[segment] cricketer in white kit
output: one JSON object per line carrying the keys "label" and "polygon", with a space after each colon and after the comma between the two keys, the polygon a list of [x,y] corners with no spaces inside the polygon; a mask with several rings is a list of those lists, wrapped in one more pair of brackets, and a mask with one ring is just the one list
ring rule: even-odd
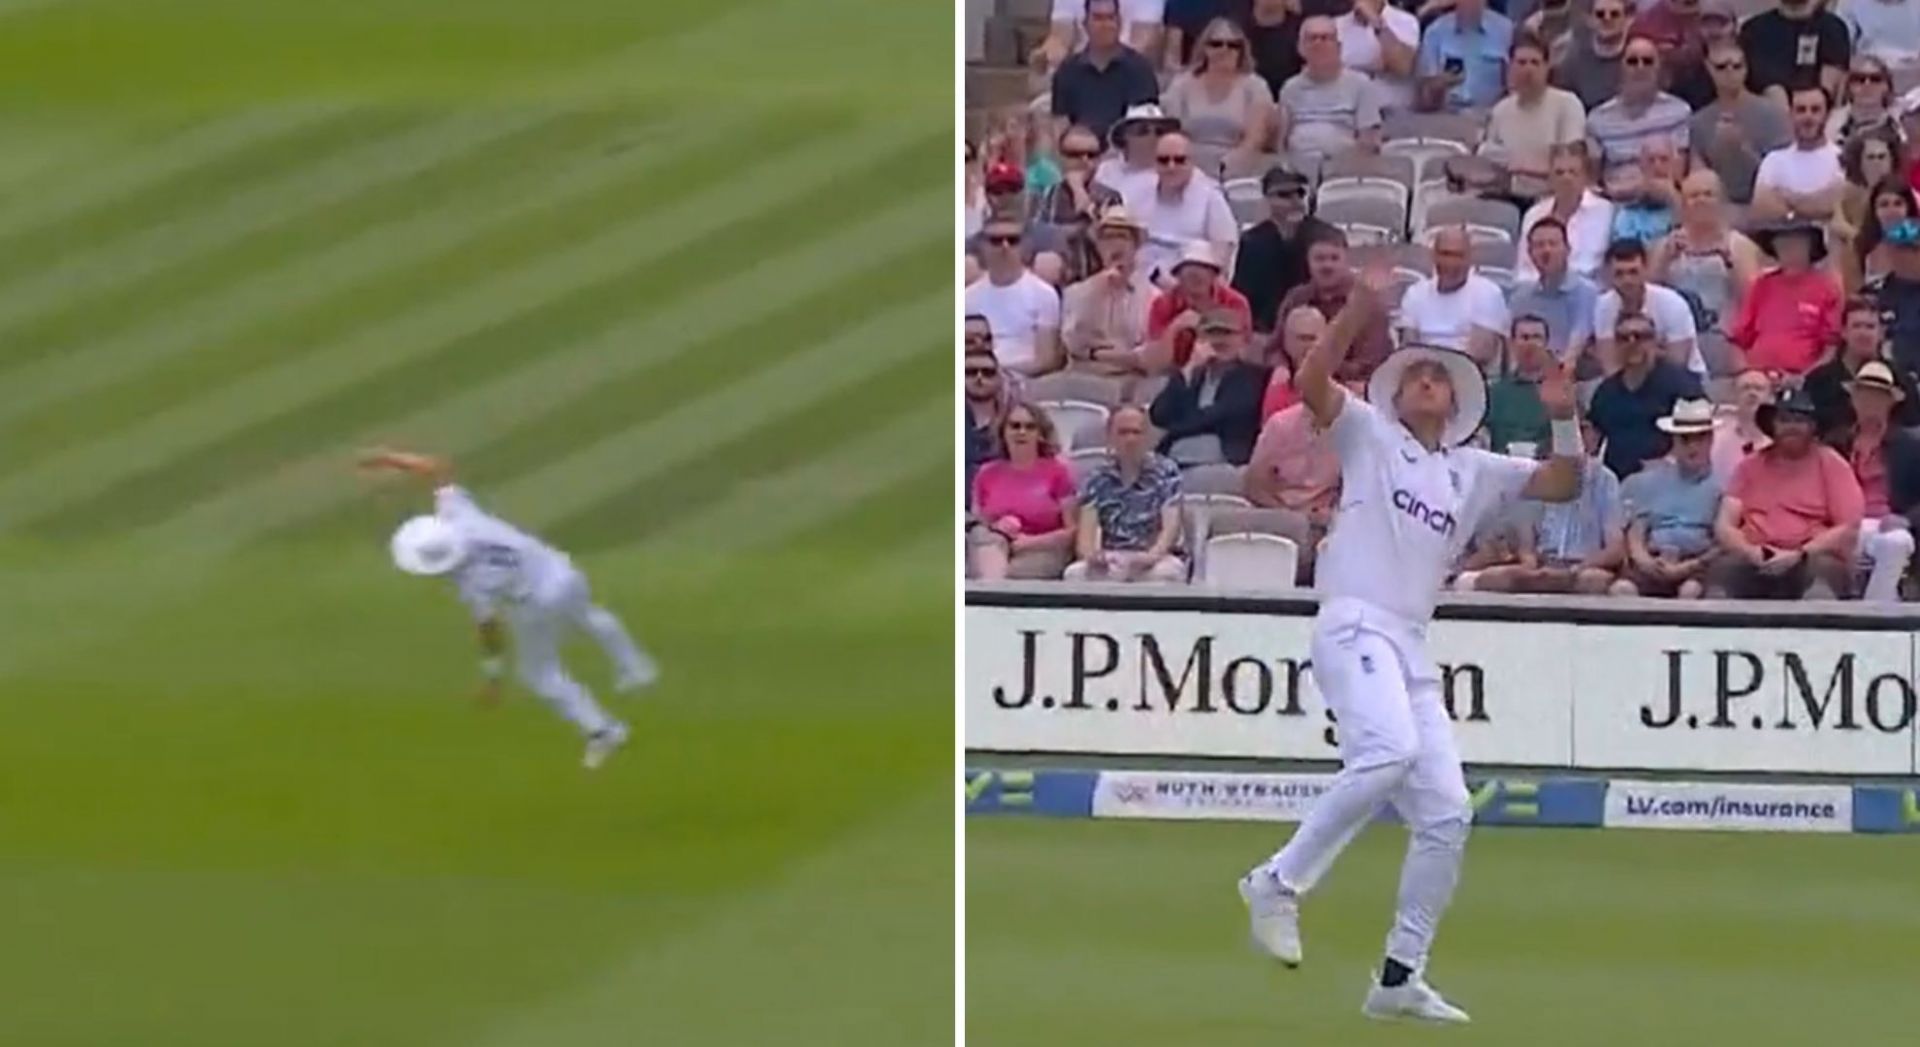
{"label": "cricketer in white kit", "polygon": [[1342,768],[1283,849],[1240,881],[1256,944],[1290,967],[1301,963],[1300,900],[1384,805],[1392,805],[1411,832],[1384,963],[1362,1006],[1367,1017],[1465,1023],[1469,1017],[1431,988],[1423,975],[1435,933],[1457,883],[1473,813],[1436,666],[1427,654],[1425,636],[1442,583],[1481,520],[1515,497],[1564,502],[1577,496],[1584,457],[1570,375],[1555,371],[1540,384],[1540,397],[1551,417],[1552,457],[1543,463],[1462,446],[1483,422],[1487,392],[1479,366],[1462,352],[1406,345],[1372,374],[1364,402],[1330,380],[1366,321],[1384,311],[1379,292],[1392,277],[1377,267],[1365,273],[1329,331],[1298,369],[1296,383],[1318,426],[1329,432],[1343,471],[1341,500],[1315,573],[1322,599],[1310,648],[1313,679],[1334,715]]}
{"label": "cricketer in white kit", "polygon": [[526,686],[581,730],[587,739],[584,765],[594,770],[627,741],[629,728],[604,710],[589,690],[568,672],[560,657],[560,643],[569,627],[588,633],[615,665],[617,691],[632,691],[653,683],[659,673],[652,659],[639,648],[616,616],[592,601],[587,581],[566,554],[481,509],[465,489],[453,483],[450,463],[441,458],[377,448],[362,455],[363,468],[400,471],[423,479],[434,486],[435,512],[407,520],[394,534],[390,547],[397,566],[407,573],[426,576],[450,575],[477,625],[482,652],[483,704],[497,703],[505,651],[504,621],[513,634],[517,675]]}

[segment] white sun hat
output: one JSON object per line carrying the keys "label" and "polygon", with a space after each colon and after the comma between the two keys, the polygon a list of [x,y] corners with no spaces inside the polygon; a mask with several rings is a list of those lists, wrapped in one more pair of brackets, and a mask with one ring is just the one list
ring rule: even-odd
{"label": "white sun hat", "polygon": [[457,529],[437,516],[423,515],[408,520],[400,526],[391,539],[390,548],[395,565],[408,574],[428,576],[443,574],[457,566],[465,556],[465,542]]}
{"label": "white sun hat", "polygon": [[1458,446],[1468,441],[1481,426],[1487,409],[1487,387],[1479,365],[1463,352],[1437,346],[1409,344],[1391,353],[1370,377],[1367,389],[1367,401],[1391,417],[1398,417],[1393,402],[1407,368],[1417,363],[1435,362],[1443,366],[1451,379],[1456,408],[1442,435],[1443,446]]}

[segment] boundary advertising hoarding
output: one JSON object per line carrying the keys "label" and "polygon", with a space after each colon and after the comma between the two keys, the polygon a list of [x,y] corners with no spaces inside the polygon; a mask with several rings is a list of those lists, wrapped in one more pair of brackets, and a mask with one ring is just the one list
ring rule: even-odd
{"label": "boundary advertising hoarding", "polygon": [[[1576,611],[1545,605],[1450,605],[1443,608],[1429,635],[1463,756],[1470,763],[1529,767],[1892,776],[1920,773],[1916,757],[1916,639],[1903,618],[1798,611],[1700,610],[1651,618],[1640,600],[1641,610]],[[966,614],[965,745],[975,751],[1327,760],[1335,758],[1337,726],[1314,687],[1308,650],[1314,604],[1310,598],[1237,598],[1195,593],[1145,598],[969,590]]]}

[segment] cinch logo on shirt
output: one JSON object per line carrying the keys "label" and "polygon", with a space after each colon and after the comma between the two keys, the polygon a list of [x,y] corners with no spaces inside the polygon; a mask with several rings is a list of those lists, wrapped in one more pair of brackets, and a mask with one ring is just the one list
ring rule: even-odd
{"label": "cinch logo on shirt", "polygon": [[1434,532],[1444,537],[1451,537],[1457,527],[1454,514],[1431,507],[1411,493],[1403,489],[1396,489],[1392,496],[1392,505],[1401,511],[1406,513]]}

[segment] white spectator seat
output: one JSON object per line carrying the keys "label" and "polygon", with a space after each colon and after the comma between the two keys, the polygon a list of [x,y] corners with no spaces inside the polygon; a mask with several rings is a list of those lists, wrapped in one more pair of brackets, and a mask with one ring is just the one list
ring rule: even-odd
{"label": "white spectator seat", "polygon": [[1504,292],[1510,293],[1514,288],[1517,282],[1516,274],[1512,269],[1498,266],[1476,266],[1475,270],[1479,275],[1495,284]]}
{"label": "white spectator seat", "polygon": [[1138,380],[1129,394],[1127,402],[1144,407],[1150,407],[1153,401],[1168,383],[1169,377],[1163,374],[1144,377]]}
{"label": "white spectator seat", "polygon": [[1183,471],[1181,487],[1184,494],[1195,496],[1231,496],[1245,504],[1240,495],[1244,489],[1244,467],[1222,463],[1191,467]]}
{"label": "white spectator seat", "polygon": [[1277,509],[1254,507],[1235,507],[1221,506],[1212,513],[1210,535],[1214,536],[1244,533],[1272,535],[1287,538],[1297,544],[1307,541],[1308,535],[1304,517],[1299,514]]}
{"label": "white spectator seat", "polygon": [[1384,114],[1382,134],[1389,145],[1395,140],[1419,142],[1424,145],[1436,141],[1445,141],[1457,147],[1456,152],[1464,156],[1477,148],[1483,136],[1484,118],[1468,114],[1395,110]]}
{"label": "white spectator seat", "polygon": [[1102,375],[1066,371],[1048,374],[1026,380],[1022,391],[1030,398],[1044,402],[1078,401],[1097,404],[1110,408],[1122,404],[1123,382],[1119,379]]}
{"label": "white spectator seat", "polygon": [[1038,402],[1052,419],[1063,449],[1072,450],[1083,448],[1104,448],[1105,430],[1110,412],[1104,404],[1078,400],[1053,400]]}
{"label": "white spectator seat", "polygon": [[1431,231],[1448,225],[1466,225],[1474,240],[1503,240],[1511,244],[1517,239],[1521,216],[1517,207],[1510,202],[1466,196],[1456,196],[1431,202],[1423,213],[1417,237],[1423,242],[1431,242]]}
{"label": "white spectator seat", "polygon": [[1295,589],[1300,554],[1298,545],[1290,539],[1272,534],[1237,533],[1210,537],[1206,540],[1200,560],[1201,573],[1195,579],[1205,587],[1218,590],[1253,591],[1285,591]]}
{"label": "white spectator seat", "polygon": [[1387,245],[1395,242],[1398,232],[1385,226],[1361,222],[1337,222],[1333,224],[1343,232],[1350,246],[1374,246]]}
{"label": "white spectator seat", "polygon": [[1416,182],[1416,164],[1410,156],[1374,154],[1356,150],[1326,159],[1321,166],[1321,182],[1325,182],[1348,178],[1383,179],[1397,183],[1406,188],[1409,197]]}
{"label": "white spectator seat", "polygon": [[1268,216],[1268,210],[1260,180],[1252,178],[1240,178],[1221,183],[1231,211],[1243,227],[1260,222]]}
{"label": "white spectator seat", "polygon": [[1404,188],[1396,183],[1379,181],[1366,182],[1347,181],[1327,184],[1317,202],[1314,213],[1321,220],[1339,227],[1362,226],[1378,230],[1382,235],[1366,240],[1367,243],[1393,242],[1403,238],[1407,220],[1407,201]]}
{"label": "white spectator seat", "polygon": [[1490,237],[1485,239],[1474,238],[1471,242],[1470,255],[1472,264],[1478,267],[1492,267],[1512,270],[1516,266],[1518,254],[1518,245],[1508,239],[1495,239]]}
{"label": "white spectator seat", "polygon": [[1343,204],[1359,201],[1378,202],[1396,207],[1404,214],[1410,200],[1410,191],[1407,184],[1395,180],[1368,176],[1343,176],[1323,180],[1316,195],[1316,212],[1330,204]]}
{"label": "white spectator seat", "polygon": [[1410,207],[1409,222],[1410,231],[1416,239],[1427,223],[1426,214],[1437,202],[1459,198],[1452,190],[1444,177],[1436,178],[1424,178],[1416,183],[1415,193]]}
{"label": "white spectator seat", "polygon": [[1065,453],[1064,460],[1073,477],[1076,490],[1083,489],[1087,480],[1093,471],[1108,459],[1108,452],[1103,448],[1094,448],[1090,447],[1071,450]]}

